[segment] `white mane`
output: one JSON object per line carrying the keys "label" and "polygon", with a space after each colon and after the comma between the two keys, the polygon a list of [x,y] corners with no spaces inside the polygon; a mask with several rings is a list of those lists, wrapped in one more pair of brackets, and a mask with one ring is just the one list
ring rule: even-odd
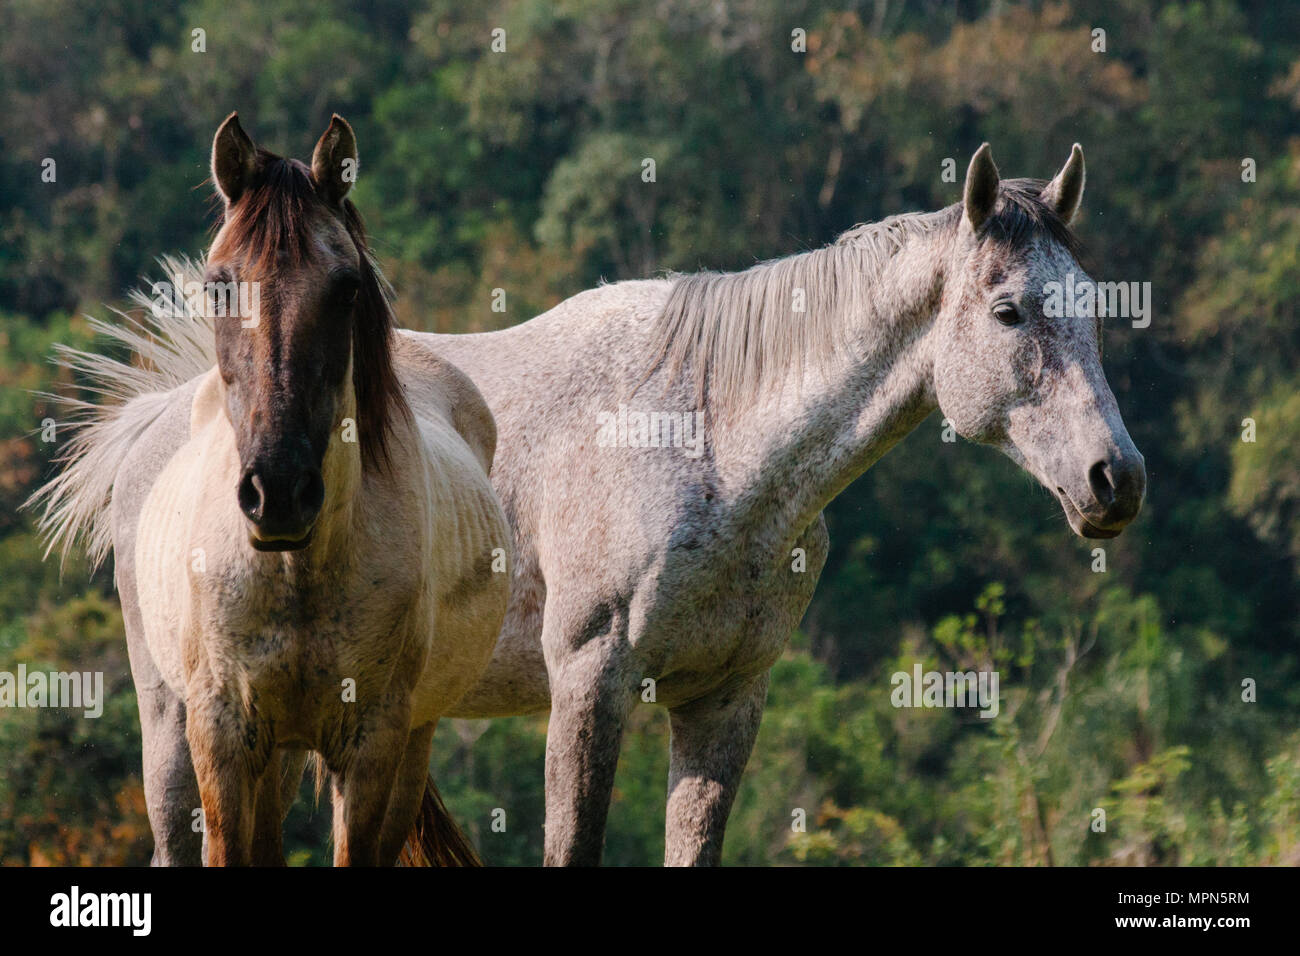
{"label": "white mane", "polygon": [[94,401],[41,393],[69,410],[71,417],[56,424],[57,432],[72,429],[58,474],[34,493],[24,506],[44,505],[38,528],[48,539],[46,555],[58,548],[64,561],[78,540],[84,540],[92,568],[100,564],[112,547],[108,507],[118,469],[129,448],[165,408],[174,390],[216,365],[213,319],[195,311],[175,283],[202,282],[202,266],[189,258],[164,256],[158,260],[167,280],[159,295],[140,287],[129,298],[139,308],[132,313],[112,309],[120,321],[110,322],[90,317],[91,328],[130,353],[123,358],[56,345],[55,365],[71,370],[79,386],[102,397]]}
{"label": "white mane", "polygon": [[[913,237],[923,235],[954,220],[953,207],[933,213],[908,213],[853,227],[824,248],[767,261],[736,273],[703,272],[669,277],[676,281],[655,327],[659,345],[650,368],[666,361],[670,377],[675,379],[689,360],[693,366],[697,401],[703,406],[706,397],[725,408],[735,408],[774,371],[785,371],[797,364],[801,373],[808,367],[826,368],[835,361],[844,328],[867,307],[871,285],[889,259]],[[796,296],[802,296],[802,312],[796,311]]]}

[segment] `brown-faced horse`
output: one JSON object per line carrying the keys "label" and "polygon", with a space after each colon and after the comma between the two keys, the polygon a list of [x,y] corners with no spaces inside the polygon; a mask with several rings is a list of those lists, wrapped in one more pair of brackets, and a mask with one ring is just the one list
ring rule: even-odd
{"label": "brown-faced horse", "polygon": [[[282,864],[281,824],[309,751],[317,751],[333,781],[335,864],[393,864],[415,828],[413,847],[435,862],[470,862],[474,853],[443,810],[426,772],[435,723],[479,677],[490,657],[507,603],[509,530],[487,477],[497,437],[489,410],[471,381],[424,346],[395,338],[386,287],[371,258],[359,214],[347,197],[358,165],[352,128],[336,115],[316,147],[310,167],[255,147],[232,113],[215,135],[211,170],[225,213],[206,260],[205,296],[190,297],[188,284],[158,296],[146,324],[100,326],[150,360],[145,370],[98,355],[64,352],[65,361],[126,401],[88,409],[61,474],[44,489],[45,526],[65,549],[84,532],[96,561],[113,549],[142,721],[146,795],[159,863],[198,863],[202,828],[208,864]],[[201,802],[206,828],[192,826]]]}

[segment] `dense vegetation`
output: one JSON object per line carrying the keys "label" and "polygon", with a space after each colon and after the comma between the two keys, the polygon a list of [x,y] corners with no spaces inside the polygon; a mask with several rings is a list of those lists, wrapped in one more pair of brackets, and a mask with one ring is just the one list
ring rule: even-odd
{"label": "dense vegetation", "polygon": [[[1300,7],[1263,0],[1085,0],[1069,3],[736,0],[462,2],[445,0],[193,0],[168,9],[148,0],[8,0],[0,13],[0,665],[104,671],[111,698],[98,721],[54,709],[0,711],[0,863],[144,863],[151,845],[140,783],[138,722],[111,570],[47,561],[21,502],[49,471],[59,443],[42,441],[42,421],[58,411],[28,390],[52,388],[51,345],[91,341],[82,312],[107,316],[162,252],[202,252],[211,218],[204,178],[212,131],[232,108],[262,144],[305,157],[334,109],[355,125],[364,163],[354,198],[367,217],[408,326],[453,331],[520,322],[596,282],[674,269],[731,268],[824,243],[855,222],[955,202],[968,156],[987,138],[1004,175],[1052,175],[1077,139],[1088,151],[1088,186],[1080,228],[1096,278],[1152,282],[1156,308],[1149,328],[1108,322],[1105,365],[1151,479],[1139,522],[1105,548],[1106,571],[1094,571],[1093,543],[1072,537],[1055,502],[994,451],[942,440],[936,416],[836,501],[828,513],[834,551],[808,616],[776,670],[767,714],[729,831],[726,860],[746,864],[1204,864],[1300,862],[1300,262]],[[446,798],[493,864],[540,862],[545,718],[448,723],[439,731],[435,767]],[[608,863],[655,863],[663,852],[667,718],[647,705],[629,730],[610,819]],[[936,670],[993,663],[1002,673],[1002,715],[892,708],[889,676],[919,661]],[[326,860],[325,818],[305,793],[290,821],[294,861]],[[492,289],[507,289],[508,313],[491,311]],[[641,181],[642,158],[656,159],[656,183]],[[505,29],[506,52],[491,51],[493,28]],[[506,810],[506,832],[491,830],[493,809]]]}

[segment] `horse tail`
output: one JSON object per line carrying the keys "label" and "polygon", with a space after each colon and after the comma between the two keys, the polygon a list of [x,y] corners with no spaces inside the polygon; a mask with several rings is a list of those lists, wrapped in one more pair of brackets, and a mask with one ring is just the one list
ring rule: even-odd
{"label": "horse tail", "polygon": [[71,432],[59,473],[36,491],[22,507],[44,506],[37,528],[47,539],[46,557],[57,548],[64,562],[78,540],[84,540],[93,571],[113,548],[109,508],[119,466],[134,443],[169,405],[172,391],[216,364],[212,319],[195,310],[182,291],[187,283],[203,280],[201,268],[190,259],[159,258],[169,281],[152,285],[153,294],[138,289],[130,298],[141,310],[140,317],[117,311],[120,323],[90,319],[91,329],[138,356],[141,363],[62,345],[56,346],[55,364],[81,377],[83,387],[99,396],[93,401],[45,393],[36,393],[69,411],[69,417],[55,428]]}
{"label": "horse tail", "polygon": [[400,864],[406,866],[447,866],[478,867],[484,865],[470,840],[454,821],[442,800],[433,779],[428,777],[418,816],[400,856]]}
{"label": "horse tail", "polygon": [[[449,866],[478,867],[483,865],[472,843],[456,823],[447,809],[431,776],[427,780],[416,820],[399,856],[398,865],[412,867]],[[328,772],[324,760],[318,753],[312,757],[315,780],[315,797],[318,804]]]}
{"label": "horse tail", "polygon": [[317,751],[310,756],[313,774],[314,796],[315,804],[319,805],[321,795],[328,776],[328,771],[323,756]]}

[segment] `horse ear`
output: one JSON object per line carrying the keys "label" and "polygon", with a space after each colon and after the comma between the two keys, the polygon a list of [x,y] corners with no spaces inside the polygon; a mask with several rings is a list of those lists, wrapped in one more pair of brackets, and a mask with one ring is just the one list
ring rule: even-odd
{"label": "horse ear", "polygon": [[358,156],[356,138],[350,125],[339,114],[333,114],[330,125],[317,143],[311,161],[311,177],[318,191],[327,202],[334,204],[340,203],[350,190],[355,181],[358,168]]}
{"label": "horse ear", "polygon": [[1068,160],[1056,177],[1045,187],[1041,195],[1042,201],[1057,212],[1060,217],[1068,224],[1073,220],[1079,208],[1085,184],[1085,167],[1083,151],[1079,144],[1075,142]]}
{"label": "horse ear", "polygon": [[218,191],[227,204],[234,204],[250,184],[256,166],[256,147],[240,125],[236,112],[232,112],[220,126],[214,137],[211,160],[211,174]]}
{"label": "horse ear", "polygon": [[978,231],[993,211],[996,203],[999,183],[999,173],[992,159],[990,145],[985,141],[974,155],[969,165],[964,188],[964,216],[974,231]]}

